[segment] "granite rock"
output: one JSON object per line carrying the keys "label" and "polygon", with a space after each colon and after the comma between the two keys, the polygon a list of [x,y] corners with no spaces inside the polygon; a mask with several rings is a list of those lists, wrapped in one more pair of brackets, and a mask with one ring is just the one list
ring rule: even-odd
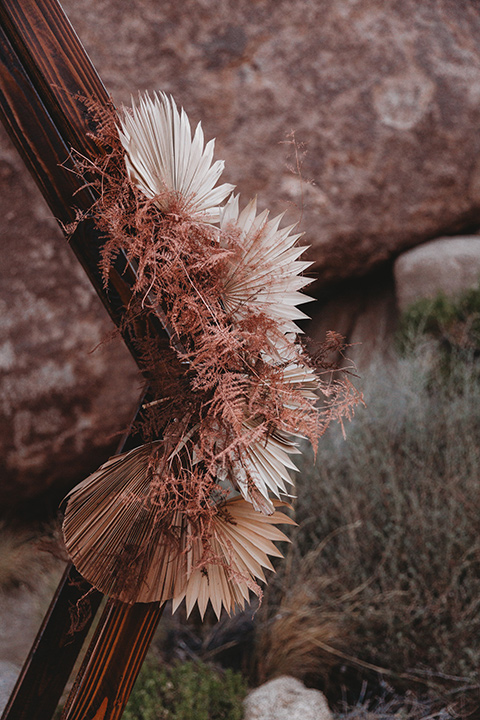
{"label": "granite rock", "polygon": [[135,364],[119,338],[102,344],[114,326],[30,177],[24,170],[21,160],[7,142],[0,127],[0,207],[2,250],[0,270],[0,507],[4,513],[50,491],[59,494],[93,470],[114,451],[120,433],[131,419],[142,384]]}
{"label": "granite rock", "polygon": [[164,0],[134,0],[126,6],[119,0],[65,0],[64,6],[115,101],[129,103],[132,92],[159,89],[172,93],[194,121],[202,120],[207,137],[216,136],[218,156],[226,160],[226,180],[237,184],[245,200],[257,193],[260,205],[278,212],[289,206],[289,219],[300,220],[321,285],[365,273],[405,250],[433,237],[456,232],[480,221],[480,10],[469,0],[395,0],[387,4],[381,0],[226,0]]}
{"label": "granite rock", "polygon": [[332,720],[332,716],[324,696],[320,691],[306,688],[302,682],[295,678],[287,676],[281,676],[270,681],[250,692],[244,702],[245,713],[244,720]]}
{"label": "granite rock", "polygon": [[[275,213],[288,207],[286,221],[300,221],[317,276],[317,291],[368,273],[428,239],[478,226],[480,214],[480,11],[470,0],[393,0],[390,4],[379,0],[221,0],[158,1],[154,0],[63,0],[63,5],[116,104],[127,103],[136,91],[160,89],[172,93],[194,122],[202,121],[207,138],[217,136],[217,156],[226,160],[225,180],[236,183],[245,201],[252,195]],[[134,408],[141,384],[135,366],[119,340],[91,352],[112,328],[108,318],[14,150],[0,132],[0,233],[2,238],[0,366],[1,508],[9,507],[56,487],[59,493],[97,467],[111,453]]]}
{"label": "granite rock", "polygon": [[396,294],[398,306],[401,312],[420,299],[436,297],[440,293],[452,298],[470,288],[478,288],[480,281],[480,236],[442,237],[426,243],[402,254],[395,262],[394,271]]}

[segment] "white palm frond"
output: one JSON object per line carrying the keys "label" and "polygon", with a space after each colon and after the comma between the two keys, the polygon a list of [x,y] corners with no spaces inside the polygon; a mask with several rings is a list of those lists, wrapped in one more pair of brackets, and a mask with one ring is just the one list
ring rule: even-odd
{"label": "white palm frond", "polygon": [[255,590],[256,580],[265,581],[264,569],[273,570],[268,556],[283,557],[273,541],[288,541],[288,539],[275,525],[280,524],[295,524],[293,520],[277,510],[272,515],[266,515],[256,512],[251,504],[240,498],[235,498],[224,503],[218,515],[214,518],[211,542],[211,551],[214,556],[212,562],[202,563],[203,550],[198,538],[193,540],[187,554],[187,580],[185,588],[173,597],[173,612],[185,598],[188,615],[196,604],[203,619],[209,600],[218,619],[223,606],[229,615],[233,612],[236,605],[243,609],[249,598],[249,590]]}
{"label": "white palm frond", "polygon": [[210,222],[219,222],[220,206],[232,191],[234,186],[226,183],[215,187],[224,168],[224,161],[213,162],[214,139],[204,145],[204,135],[200,122],[196,128],[193,138],[189,118],[183,109],[179,112],[173,98],[161,93],[154,93],[153,100],[146,92],[136,104],[133,100],[131,111],[126,111],[120,121],[119,136],[126,154],[125,159],[128,174],[131,181],[147,198],[155,199],[160,210],[169,211],[169,197],[174,199],[193,217]]}
{"label": "white palm frond", "polygon": [[295,246],[301,234],[291,234],[295,226],[279,229],[282,215],[268,221],[268,210],[257,215],[256,200],[251,200],[241,213],[237,196],[232,196],[221,211],[220,226],[222,230],[236,229],[240,231],[239,241],[242,252],[237,255],[225,280],[223,301],[227,310],[235,319],[243,316],[246,306],[254,307],[276,321],[281,332],[297,334],[300,330],[294,321],[309,317],[298,309],[298,305],[308,302],[312,299],[299,291],[311,281],[305,277],[300,274],[310,266],[310,262],[297,260],[306,248]]}
{"label": "white palm frond", "polygon": [[[252,503],[256,510],[263,512],[274,512],[270,495],[277,497],[292,497],[291,488],[294,484],[289,472],[298,470],[289,456],[301,453],[297,445],[296,438],[304,438],[300,433],[282,429],[280,420],[276,427],[265,438],[252,440],[242,453],[241,459],[234,462],[234,483],[245,499]],[[285,389],[283,402],[285,407],[294,410],[305,411],[305,405],[302,401],[315,404],[318,400],[317,392],[319,381],[313,369],[292,360],[281,367],[283,385]],[[254,436],[261,420],[245,417],[243,424],[245,437]],[[275,364],[274,359],[268,356],[267,361]]]}
{"label": "white palm frond", "polygon": [[298,408],[299,404],[292,395],[288,392],[288,386],[296,389],[301,397],[314,403],[318,401],[319,379],[313,369],[306,365],[301,364],[293,360],[282,368],[283,379],[287,387],[285,401],[285,407]]}
{"label": "white palm frond", "polygon": [[[235,485],[246,500],[252,503],[255,509],[262,512],[272,513],[274,508],[270,495],[273,494],[276,498],[292,496],[287,486],[295,486],[288,470],[296,472],[297,468],[290,458],[290,455],[301,453],[296,444],[290,436],[278,430],[274,430],[265,440],[253,440],[242,453],[242,457],[234,463],[234,477]],[[254,432],[257,422],[245,419],[244,426],[247,432]]]}

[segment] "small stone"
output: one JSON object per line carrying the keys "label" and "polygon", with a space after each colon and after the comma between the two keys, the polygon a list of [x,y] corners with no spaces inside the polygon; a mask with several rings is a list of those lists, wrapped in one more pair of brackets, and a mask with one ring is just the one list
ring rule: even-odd
{"label": "small stone", "polygon": [[426,298],[434,298],[440,293],[450,297],[455,297],[467,289],[478,287],[480,280],[480,236],[441,238],[428,242],[401,255],[396,261],[394,267],[395,284],[398,307],[402,311],[418,300]]}
{"label": "small stone", "polygon": [[250,692],[244,702],[245,713],[244,720],[332,720],[332,716],[324,696],[319,690],[306,688],[302,682],[295,678],[287,676],[281,676],[270,681]]}

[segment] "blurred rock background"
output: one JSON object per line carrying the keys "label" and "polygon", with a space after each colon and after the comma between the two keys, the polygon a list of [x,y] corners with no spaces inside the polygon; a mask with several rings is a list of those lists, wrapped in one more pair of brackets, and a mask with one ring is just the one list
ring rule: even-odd
{"label": "blurred rock background", "polygon": [[[480,269],[480,51],[480,9],[472,0],[385,1],[379,0],[216,0],[132,0],[64,0],[62,4],[116,103],[127,103],[137,91],[160,89],[173,94],[195,123],[201,119],[208,138],[217,137],[217,156],[226,160],[225,180],[235,182],[245,201],[253,195],[275,214],[287,207],[287,221],[298,221],[315,267],[313,291],[320,301],[309,309],[314,319],[307,331],[318,342],[330,328],[357,344],[352,351],[360,370],[379,350],[388,352],[400,305],[434,290],[475,283]],[[142,383],[135,366],[119,339],[96,348],[111,329],[109,319],[4,132],[0,129],[0,230],[2,238],[0,338],[0,433],[1,457],[0,506],[4,512],[52,512],[63,493],[110,455],[134,410]]]}

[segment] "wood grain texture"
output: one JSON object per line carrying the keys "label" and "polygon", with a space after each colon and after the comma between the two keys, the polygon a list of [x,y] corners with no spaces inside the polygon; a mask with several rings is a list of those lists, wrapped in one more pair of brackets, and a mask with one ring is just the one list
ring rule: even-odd
{"label": "wood grain texture", "polygon": [[94,197],[86,191],[80,192],[81,183],[64,165],[68,160],[70,148],[56,127],[44,103],[33,85],[4,28],[0,26],[0,112],[3,123],[56,218],[62,223],[72,222],[75,217],[75,206],[90,208]]}
{"label": "wood grain texture", "polygon": [[68,144],[87,156],[93,147],[86,131],[92,127],[82,96],[106,104],[110,98],[106,90],[69,21],[58,2],[50,0],[3,0],[0,4],[0,18],[33,83],[48,107],[54,122]]}
{"label": "wood grain texture", "polygon": [[[61,580],[9,700],[2,715],[2,720],[46,720],[52,717],[86,639],[100,605],[103,595],[92,587],[77,571],[70,562]],[[129,428],[119,444],[117,454],[130,450],[142,441],[136,428],[143,412],[143,404],[151,399],[148,388],[146,388]],[[81,622],[74,627],[75,617],[81,617]],[[77,687],[81,676],[79,672],[75,687]],[[93,651],[93,643],[89,650],[90,656]],[[82,672],[87,668],[84,661]]]}
{"label": "wood grain texture", "polygon": [[118,720],[122,714],[160,618],[163,608],[158,603],[129,605],[110,600],[107,604],[98,625],[96,632],[61,717],[64,720]]}

